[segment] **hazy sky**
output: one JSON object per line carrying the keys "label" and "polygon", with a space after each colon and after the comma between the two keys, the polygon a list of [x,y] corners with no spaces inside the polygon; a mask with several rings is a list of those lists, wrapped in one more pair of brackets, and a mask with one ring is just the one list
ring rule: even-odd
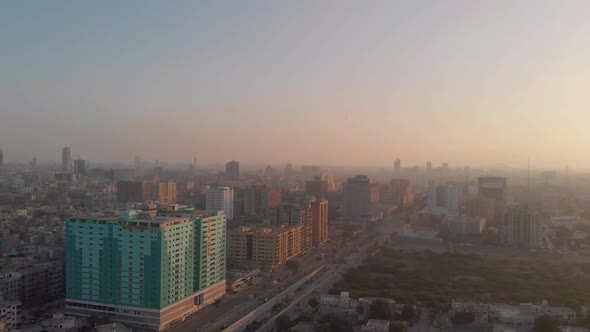
{"label": "hazy sky", "polygon": [[590,1],[438,1],[360,1],[294,0],[242,1],[5,1],[0,3],[0,145],[7,160],[60,160],[62,146],[71,146],[73,155],[96,161],[132,161],[136,154],[145,159],[190,162],[195,154],[202,162],[222,162],[236,158],[243,163],[282,162],[360,165],[390,165],[397,156],[403,164],[448,161],[451,166],[501,164],[525,166],[528,155],[536,166],[590,168]]}

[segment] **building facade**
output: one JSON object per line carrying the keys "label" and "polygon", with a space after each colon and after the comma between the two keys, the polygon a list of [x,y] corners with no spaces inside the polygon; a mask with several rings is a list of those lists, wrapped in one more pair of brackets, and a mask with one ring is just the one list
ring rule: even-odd
{"label": "building facade", "polygon": [[500,228],[501,240],[503,244],[511,246],[536,248],[543,246],[543,235],[541,218],[539,213],[530,209],[518,206],[509,206],[504,209],[500,216]]}
{"label": "building facade", "polygon": [[177,200],[177,190],[176,183],[171,181],[166,182],[159,182],[151,184],[151,199],[158,202],[162,203],[175,204]]}
{"label": "building facade", "polygon": [[441,186],[431,184],[428,186],[427,197],[427,212],[434,215],[444,215],[455,216],[459,215],[461,198],[461,188],[452,184]]}
{"label": "building facade", "polygon": [[226,177],[231,180],[237,181],[240,177],[240,165],[238,161],[232,160],[226,164]]}
{"label": "building facade", "polygon": [[71,149],[68,147],[64,147],[62,150],[62,172],[67,173],[72,173],[72,169],[73,165],[72,164]]}
{"label": "building facade", "polygon": [[379,188],[377,183],[365,175],[359,175],[349,178],[343,185],[343,215],[346,220],[357,220],[369,216],[373,207],[379,202]]}
{"label": "building facade", "polygon": [[232,188],[228,187],[217,187],[213,188],[206,193],[206,198],[205,202],[206,208],[206,212],[209,214],[213,214],[219,211],[223,211],[225,213],[227,220],[233,220],[234,212],[234,192]]}
{"label": "building facade", "polygon": [[290,259],[300,254],[301,250],[301,225],[296,226],[268,228],[254,228],[243,227],[233,230],[230,234],[229,254],[228,259],[230,266],[243,267],[255,267],[274,270],[279,269]]}
{"label": "building facade", "polygon": [[10,300],[4,299],[0,296],[0,323],[4,325],[4,331],[9,332],[16,331],[20,328],[21,322],[21,302],[18,300]]}
{"label": "building facade", "polygon": [[312,239],[313,245],[318,245],[328,240],[329,239],[328,226],[328,200],[318,200],[311,203],[312,217]]}
{"label": "building facade", "polygon": [[163,330],[178,322],[219,298],[225,293],[225,215],[221,212],[216,215],[197,219],[185,217],[159,217],[148,219],[138,219],[129,214],[129,219],[102,217],[86,217],[70,218],[66,224],[66,313],[79,316],[100,315],[111,317],[120,322],[150,329]]}
{"label": "building facade", "polygon": [[387,184],[385,184],[380,187],[380,200],[381,204],[388,205],[392,205],[396,206],[400,209],[408,208],[413,202],[414,196],[412,187],[409,181],[404,179],[393,179]]}

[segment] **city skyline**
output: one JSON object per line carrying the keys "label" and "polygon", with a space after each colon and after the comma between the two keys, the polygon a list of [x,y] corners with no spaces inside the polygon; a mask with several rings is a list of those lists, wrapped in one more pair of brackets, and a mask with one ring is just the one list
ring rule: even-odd
{"label": "city skyline", "polygon": [[590,6],[587,2],[526,1],[515,3],[452,1],[441,3],[419,2],[385,2],[375,6],[352,2],[201,2],[193,4],[142,2],[142,6],[116,3],[117,12],[107,3],[83,5],[58,1],[44,4],[13,3],[2,6],[0,37],[4,40],[0,84],[0,138],[7,160],[51,160],[64,145],[83,152],[85,159],[126,163],[138,154],[146,160],[185,161],[198,154],[200,160],[218,163],[233,159],[246,163],[307,163],[357,165],[389,165],[393,159],[384,149],[407,161],[441,160],[454,165],[504,164],[524,168],[528,156],[540,167],[590,169],[590,156],[583,153],[590,140],[584,125],[590,120],[587,93],[590,83],[586,61],[590,54],[590,29],[585,16]]}

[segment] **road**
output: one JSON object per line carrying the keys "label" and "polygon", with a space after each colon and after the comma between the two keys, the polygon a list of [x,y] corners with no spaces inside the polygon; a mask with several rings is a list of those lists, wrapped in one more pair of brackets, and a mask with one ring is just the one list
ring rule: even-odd
{"label": "road", "polygon": [[[404,224],[403,218],[399,216],[390,216],[377,222],[375,231],[372,235],[361,231],[361,237],[351,245],[338,247],[334,241],[310,250],[305,255],[298,257],[302,270],[300,275],[295,274],[278,285],[272,286],[271,281],[279,278],[284,271],[272,273],[259,284],[237,294],[224,294],[219,305],[211,305],[204,308],[181,323],[171,328],[170,331],[174,332],[219,331],[224,325],[230,325],[258,307],[265,299],[269,299],[275,296],[283,289],[294,283],[304,275],[327,263],[333,263],[342,257],[351,256],[352,260],[344,266],[338,267],[346,269],[360,263],[364,257],[362,254],[354,254],[357,250],[361,252],[379,242],[383,242],[390,239],[390,234]],[[254,301],[250,298],[255,294],[259,295]],[[327,293],[329,287],[324,290]],[[319,261],[319,257],[324,258]]]}

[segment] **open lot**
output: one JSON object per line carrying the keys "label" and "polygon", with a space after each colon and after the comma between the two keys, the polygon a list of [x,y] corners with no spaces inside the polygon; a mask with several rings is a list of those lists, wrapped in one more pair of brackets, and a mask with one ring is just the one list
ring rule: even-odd
{"label": "open lot", "polygon": [[452,299],[500,303],[539,302],[545,299],[554,305],[563,305],[579,311],[581,305],[588,304],[590,291],[590,264],[566,262],[557,258],[487,258],[474,255],[448,254],[439,254],[427,251],[417,252],[406,252],[389,247],[384,247],[381,254],[366,259],[361,266],[344,274],[343,280],[337,283],[331,292],[350,291],[353,297],[371,296],[392,298],[401,303],[414,303],[420,301],[431,304],[441,310],[447,307]]}

